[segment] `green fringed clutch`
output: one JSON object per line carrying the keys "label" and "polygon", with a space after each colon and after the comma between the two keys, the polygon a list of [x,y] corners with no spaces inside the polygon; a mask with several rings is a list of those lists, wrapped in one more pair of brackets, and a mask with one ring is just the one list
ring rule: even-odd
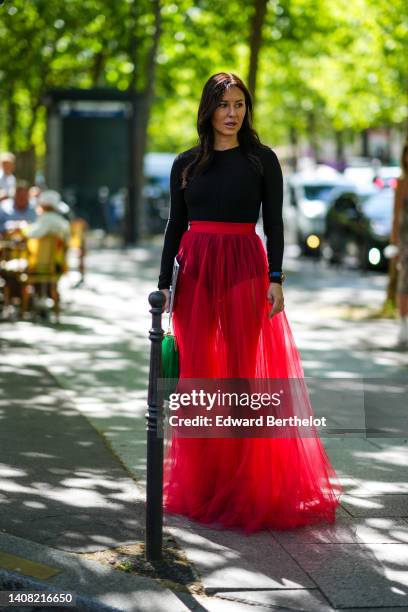
{"label": "green fringed clutch", "polygon": [[171,320],[173,308],[175,291],[179,268],[179,263],[175,257],[174,262],[170,294],[169,321],[168,331],[164,334],[162,342],[162,378],[171,379],[165,383],[165,398],[168,399],[168,395],[173,392],[174,392],[177,385],[177,381],[179,377],[179,352],[175,335],[171,330]]}
{"label": "green fringed clutch", "polygon": [[176,339],[174,334],[169,331],[164,334],[162,344],[162,370],[163,378],[178,378],[179,374],[179,356]]}
{"label": "green fringed clutch", "polygon": [[164,334],[162,342],[162,377],[163,399],[168,401],[172,393],[175,393],[179,377],[179,354],[176,339],[174,334],[169,331]]}

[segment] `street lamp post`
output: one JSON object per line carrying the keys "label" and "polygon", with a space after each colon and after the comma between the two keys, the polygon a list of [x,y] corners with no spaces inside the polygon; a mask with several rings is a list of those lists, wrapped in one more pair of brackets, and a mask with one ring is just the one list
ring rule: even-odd
{"label": "street lamp post", "polygon": [[165,297],[162,291],[155,291],[149,294],[152,317],[152,326],[149,332],[149,338],[151,342],[148,395],[147,430],[147,475],[146,498],[146,518],[145,551],[146,559],[150,561],[162,559],[163,505],[163,450],[164,444],[163,435],[159,435],[159,429],[162,425],[163,409],[163,403],[162,394],[159,395],[157,381],[162,372],[161,357],[163,334],[161,323],[162,311],[165,301]]}

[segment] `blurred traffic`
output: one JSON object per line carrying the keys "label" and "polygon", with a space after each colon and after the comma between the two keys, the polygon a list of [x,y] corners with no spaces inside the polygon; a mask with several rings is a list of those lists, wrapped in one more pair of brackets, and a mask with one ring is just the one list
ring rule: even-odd
{"label": "blurred traffic", "polygon": [[[393,213],[395,188],[401,172],[399,165],[382,165],[376,158],[357,159],[358,164],[346,165],[342,173],[331,166],[323,164],[310,165],[309,160],[304,160],[307,169],[296,172],[284,172],[285,183],[284,214],[286,243],[297,246],[298,257],[312,257],[325,260],[330,264],[365,270],[387,271],[388,261],[394,252],[389,248]],[[151,235],[164,233],[169,213],[169,176],[172,162],[175,156],[167,153],[150,153],[146,155],[145,170],[144,204],[146,231]]]}

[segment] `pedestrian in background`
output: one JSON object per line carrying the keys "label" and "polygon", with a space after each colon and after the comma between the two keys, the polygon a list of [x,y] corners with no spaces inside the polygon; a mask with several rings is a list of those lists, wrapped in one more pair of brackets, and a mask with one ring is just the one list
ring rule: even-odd
{"label": "pedestrian in background", "polygon": [[37,216],[34,204],[30,201],[29,192],[30,185],[27,181],[20,179],[16,181],[15,193],[14,196],[3,201],[0,207],[0,232],[16,229],[18,227],[22,227],[28,223],[32,223],[36,220]]}
{"label": "pedestrian in background", "polygon": [[14,175],[15,165],[15,155],[9,152],[5,152],[0,155],[0,201],[1,201],[13,196],[15,191],[16,179]]}
{"label": "pedestrian in background", "polygon": [[39,238],[49,235],[57,235],[61,237],[67,245],[71,236],[70,223],[63,216],[67,205],[62,201],[59,193],[54,190],[44,190],[38,197],[38,202],[37,209],[38,217],[36,221],[28,227],[25,233],[28,237]]}

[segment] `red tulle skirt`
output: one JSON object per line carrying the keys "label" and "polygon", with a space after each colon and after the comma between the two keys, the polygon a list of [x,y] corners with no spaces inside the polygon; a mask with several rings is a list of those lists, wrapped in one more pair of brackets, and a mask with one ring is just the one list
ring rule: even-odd
{"label": "red tulle skirt", "polygon": [[[183,234],[177,256],[180,266],[173,311],[173,325],[179,349],[180,378],[304,378],[300,357],[284,310],[269,319],[270,304],[267,299],[269,284],[267,254],[261,239],[255,231],[255,223],[191,221],[189,229]],[[185,438],[167,434],[164,467],[164,511],[185,516],[214,528],[230,528],[249,533],[265,529],[288,529],[322,521],[333,523],[342,488],[318,435],[314,436],[217,438],[211,437]],[[298,414],[314,415],[305,385],[297,392]]]}

